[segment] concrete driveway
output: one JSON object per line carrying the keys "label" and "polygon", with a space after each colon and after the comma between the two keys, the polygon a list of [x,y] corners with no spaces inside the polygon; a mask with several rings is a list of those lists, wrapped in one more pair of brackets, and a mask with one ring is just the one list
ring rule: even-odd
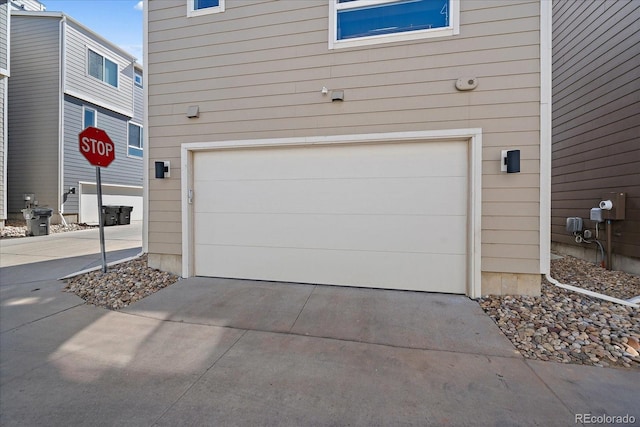
{"label": "concrete driveway", "polygon": [[[2,324],[0,336],[0,425],[280,425],[363,425],[500,425],[575,425],[576,416],[630,416],[640,423],[637,401],[640,372],[531,361],[523,359],[476,303],[463,296],[206,278],[185,279],[117,313],[86,305],[74,295],[60,292],[63,284],[55,279],[72,268],[82,269],[93,261],[88,255],[1,268],[0,309]],[[129,255],[126,250],[110,256]]]}

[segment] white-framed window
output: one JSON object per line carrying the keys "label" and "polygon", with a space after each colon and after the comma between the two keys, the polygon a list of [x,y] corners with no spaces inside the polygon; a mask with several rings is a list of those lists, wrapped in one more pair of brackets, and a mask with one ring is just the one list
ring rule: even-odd
{"label": "white-framed window", "polygon": [[118,88],[118,65],[102,55],[90,49],[88,51],[88,74],[93,77],[106,83],[114,87]]}
{"label": "white-framed window", "polygon": [[329,0],[330,4],[329,29],[329,49],[351,47],[391,42],[412,40],[424,38],[449,36],[459,34],[459,0]]}
{"label": "white-framed window", "polygon": [[187,16],[191,17],[194,16],[198,16],[208,14],[224,12],[225,8],[225,0],[187,0]]}
{"label": "white-framed window", "polygon": [[143,75],[141,71],[136,70],[135,72],[134,70],[134,79],[135,85],[142,88],[143,86]]}
{"label": "white-framed window", "polygon": [[134,157],[143,157],[143,127],[135,123],[129,122],[128,127],[128,140],[127,155]]}
{"label": "white-framed window", "polygon": [[97,112],[94,108],[86,107],[88,106],[83,106],[83,123],[82,128],[85,129],[88,127],[97,127]]}

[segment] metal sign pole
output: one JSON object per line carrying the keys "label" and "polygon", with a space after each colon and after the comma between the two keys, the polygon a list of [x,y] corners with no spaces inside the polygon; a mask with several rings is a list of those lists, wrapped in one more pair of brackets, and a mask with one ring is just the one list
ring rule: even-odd
{"label": "metal sign pole", "polygon": [[100,167],[96,166],[96,174],[97,196],[98,209],[99,227],[99,233],[101,250],[102,262],[102,272],[105,273],[107,272],[106,254],[105,249],[104,226],[103,218],[102,199],[101,176]]}

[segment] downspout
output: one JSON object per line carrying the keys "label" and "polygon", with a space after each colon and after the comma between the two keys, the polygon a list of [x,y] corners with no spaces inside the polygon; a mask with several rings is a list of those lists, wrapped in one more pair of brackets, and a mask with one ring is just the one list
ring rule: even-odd
{"label": "downspout", "polygon": [[638,297],[633,298],[629,300],[624,300],[613,297],[573,286],[561,283],[552,277],[548,274],[544,275],[548,281],[555,286],[564,289],[592,297],[619,304],[632,307],[637,309],[640,308],[639,304],[635,303],[635,301]]}
{"label": "downspout", "polygon": [[62,15],[60,23],[60,51],[59,55],[60,67],[59,96],[59,123],[58,146],[58,189],[57,193],[60,219],[62,224],[66,227],[67,225],[64,215],[64,201],[63,197],[64,189],[64,106],[64,99],[66,75],[66,39],[65,35],[66,27],[66,16]]}

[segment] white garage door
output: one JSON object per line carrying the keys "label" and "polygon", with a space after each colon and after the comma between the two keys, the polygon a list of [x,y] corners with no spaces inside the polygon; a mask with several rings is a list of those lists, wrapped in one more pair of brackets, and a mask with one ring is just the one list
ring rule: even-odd
{"label": "white garage door", "polygon": [[466,294],[467,234],[467,141],[448,141],[246,149],[216,150],[194,153],[194,266],[196,275],[264,280],[457,293]]}
{"label": "white garage door", "polygon": [[[130,221],[141,221],[143,218],[143,187],[130,187],[102,184],[102,201],[103,205],[118,205],[131,206],[133,209],[130,214]],[[99,224],[96,192],[97,189],[95,184],[87,183],[80,183],[79,202],[79,222],[90,224]]]}

